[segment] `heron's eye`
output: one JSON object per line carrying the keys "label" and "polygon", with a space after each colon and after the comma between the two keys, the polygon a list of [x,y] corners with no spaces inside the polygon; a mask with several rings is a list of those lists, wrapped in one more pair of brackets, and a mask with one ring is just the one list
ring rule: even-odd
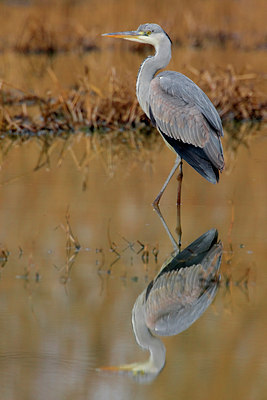
{"label": "heron's eye", "polygon": [[148,37],[152,32],[151,31],[147,31],[146,34]]}

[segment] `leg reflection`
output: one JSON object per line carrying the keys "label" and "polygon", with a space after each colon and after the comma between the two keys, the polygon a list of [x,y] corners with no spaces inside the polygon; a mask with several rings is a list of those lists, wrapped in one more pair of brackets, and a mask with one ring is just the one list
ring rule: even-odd
{"label": "leg reflection", "polygon": [[[181,248],[181,238],[182,234],[181,221],[181,194],[183,174],[182,167],[182,161],[178,156],[175,163],[175,164],[168,178],[158,196],[153,203],[153,207],[160,219],[166,232],[170,239],[176,253],[180,252]],[[166,186],[172,176],[175,172],[178,167],[179,171],[177,178],[178,183],[177,198],[177,222],[175,230],[178,238],[178,243],[175,239],[171,233],[167,224],[163,216],[159,207],[159,201],[161,197]]]}
{"label": "leg reflection", "polygon": [[[180,242],[177,243],[177,242],[171,232],[161,212],[159,207],[157,206],[158,207],[154,207],[154,209],[159,217],[165,230],[171,241],[174,249],[175,254],[179,253],[180,252],[181,242],[181,236],[177,238],[179,238]],[[177,205],[177,209],[178,211],[178,207]]]}

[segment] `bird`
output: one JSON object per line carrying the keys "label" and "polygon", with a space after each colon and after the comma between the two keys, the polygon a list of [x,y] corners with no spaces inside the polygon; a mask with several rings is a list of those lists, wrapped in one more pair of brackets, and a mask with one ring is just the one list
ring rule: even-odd
{"label": "bird", "polygon": [[156,276],[136,299],[132,312],[132,325],[136,340],[140,347],[150,352],[149,360],[142,362],[138,362],[118,366],[100,367],[97,371],[106,371],[127,373],[141,381],[152,381],[164,367],[166,359],[166,349],[159,336],[170,336],[178,334],[187,329],[200,317],[212,302],[217,292],[220,280],[219,271],[222,255],[222,244],[218,239],[218,232],[214,227],[201,235],[181,252],[175,253],[164,263]]}
{"label": "bird", "polygon": [[139,26],[137,30],[111,33],[106,33],[101,36],[119,38],[152,45],[155,49],[155,54],[146,58],[140,66],[136,83],[136,95],[141,108],[160,133],[168,147],[176,153],[175,163],[169,175],[153,203],[154,207],[158,207],[161,197],[176,169],[180,166],[180,184],[178,188],[177,204],[181,203],[182,160],[184,160],[208,181],[214,184],[219,181],[219,174],[224,168],[224,160],[222,144],[220,139],[223,135],[222,122],[216,109],[206,94],[190,79],[181,73],[174,71],[167,71],[157,72],[167,66],[171,59],[171,40],[167,33],[156,23],[146,23]]}

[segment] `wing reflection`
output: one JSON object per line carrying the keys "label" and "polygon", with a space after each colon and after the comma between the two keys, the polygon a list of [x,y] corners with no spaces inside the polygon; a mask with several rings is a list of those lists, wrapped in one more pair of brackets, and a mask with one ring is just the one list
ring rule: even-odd
{"label": "wing reflection", "polygon": [[175,335],[189,328],[204,312],[213,300],[217,291],[219,282],[218,271],[221,263],[222,245],[218,240],[218,234],[216,229],[211,229],[197,239],[181,252],[172,257],[164,263],[156,277],[138,297],[134,305],[132,313],[132,324],[137,343],[143,348],[150,351],[150,357],[146,362],[129,364],[116,367],[107,367],[102,369],[127,372],[139,381],[152,381],[165,366],[165,346],[158,336],[166,336]]}

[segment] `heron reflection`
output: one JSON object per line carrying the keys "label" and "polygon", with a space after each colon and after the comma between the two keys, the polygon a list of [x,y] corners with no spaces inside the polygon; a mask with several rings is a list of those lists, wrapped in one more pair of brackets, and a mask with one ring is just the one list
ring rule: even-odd
{"label": "heron reflection", "polygon": [[132,324],[137,343],[143,348],[150,352],[149,360],[143,362],[139,362],[113,367],[105,367],[100,369],[115,371],[124,371],[134,376],[141,381],[148,381],[154,379],[164,367],[166,349],[159,336],[168,336],[175,335],[189,328],[204,312],[212,302],[217,292],[219,281],[218,271],[221,263],[222,245],[218,238],[218,233],[216,229],[211,229],[199,237],[181,252],[177,253],[165,262],[157,275],[137,298],[132,311]]}

